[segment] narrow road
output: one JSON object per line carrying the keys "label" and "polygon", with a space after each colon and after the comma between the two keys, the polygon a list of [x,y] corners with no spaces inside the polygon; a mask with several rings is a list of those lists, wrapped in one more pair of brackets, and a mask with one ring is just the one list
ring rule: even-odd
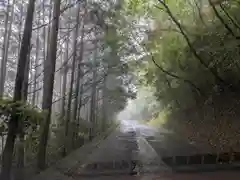
{"label": "narrow road", "polygon": [[78,177],[80,179],[84,178],[95,179],[104,179],[108,178],[111,179],[115,179],[119,176],[119,179],[139,179],[143,174],[147,174],[152,176],[157,173],[165,174],[166,173],[171,173],[171,169],[162,162],[160,157],[148,142],[145,138],[154,135],[155,130],[147,126],[136,124],[131,120],[129,124],[123,121],[119,128],[116,130],[102,142],[98,148],[92,153],[86,162],[82,166],[75,170],[74,177]]}
{"label": "narrow road", "polygon": [[110,135],[103,143],[101,143],[97,150],[89,157],[87,164],[83,164],[83,170],[84,174],[89,173],[89,174],[98,176],[99,174],[114,173],[126,174],[130,173],[130,168],[132,158],[133,160],[132,153],[132,152],[137,150],[137,145],[135,137],[134,138],[131,134],[123,133],[118,129]]}
{"label": "narrow road", "polygon": [[[151,180],[155,179],[168,180],[189,180],[198,179],[225,180],[229,179],[228,176],[233,180],[237,179],[240,174],[239,172],[237,177],[235,172],[206,173],[186,174],[181,174],[175,173],[170,165],[164,161],[164,157],[175,156],[183,156],[191,154],[199,153],[199,149],[191,143],[182,139],[175,134],[164,129],[158,130],[148,126],[140,124],[135,121],[122,121],[121,126],[113,132],[104,140],[97,147],[90,155],[86,157],[85,163],[77,164],[67,172],[58,167],[48,171],[47,176],[48,177],[42,176],[33,180],[116,180],[120,179],[133,180]],[[75,153],[76,161],[78,161],[80,153]]]}

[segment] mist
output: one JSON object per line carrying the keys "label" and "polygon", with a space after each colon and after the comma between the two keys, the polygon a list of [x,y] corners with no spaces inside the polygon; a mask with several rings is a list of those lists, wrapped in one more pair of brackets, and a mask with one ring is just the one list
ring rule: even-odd
{"label": "mist", "polygon": [[157,113],[159,112],[160,106],[159,102],[157,101],[151,88],[144,87],[140,87],[137,91],[137,95],[135,99],[129,99],[125,108],[125,109],[118,114],[117,119],[122,120],[130,120],[146,122],[149,121],[156,116]]}

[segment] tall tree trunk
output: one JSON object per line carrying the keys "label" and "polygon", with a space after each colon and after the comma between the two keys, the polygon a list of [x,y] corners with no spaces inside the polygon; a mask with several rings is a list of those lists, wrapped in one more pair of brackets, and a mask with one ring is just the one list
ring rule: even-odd
{"label": "tall tree trunk", "polygon": [[5,59],[6,60],[4,56],[5,56],[5,52],[6,46],[8,39],[7,41],[8,32],[9,32],[8,29],[8,25],[10,9],[10,0],[8,0],[6,9],[5,14],[5,18],[4,22],[5,20],[4,29],[4,38],[2,52],[1,68],[0,75],[0,97],[2,97],[3,96],[5,80],[4,75],[5,70],[6,72],[6,64]]}
{"label": "tall tree trunk", "polygon": [[53,1],[55,2],[55,0],[53,0],[48,1],[50,2],[49,7],[50,5],[49,10],[49,14],[48,18],[50,22],[47,30],[46,37],[46,42],[45,47],[46,45],[45,49],[47,50],[46,58],[45,56],[46,59],[44,60],[47,60],[48,52],[48,51],[50,44],[51,38],[50,40],[51,36],[51,29],[53,25],[54,21],[51,23],[52,17],[55,21],[54,17],[55,18],[53,13],[52,10],[53,4],[52,6]]}
{"label": "tall tree trunk", "polygon": [[[91,126],[89,134],[89,139],[90,141],[94,138],[95,134],[95,124],[96,126],[95,117],[95,104],[96,106],[95,102],[96,103],[95,99],[97,98],[95,98],[96,92],[96,87],[95,82],[92,87],[91,97],[90,106],[90,118]],[[93,79],[95,78],[95,74],[93,71]]]}
{"label": "tall tree trunk", "polygon": [[94,111],[95,115],[96,129],[96,134],[94,135],[98,136],[101,131],[101,123],[98,112],[99,108],[99,89],[97,88],[97,84],[96,86],[95,101],[95,109]]}
{"label": "tall tree trunk", "polygon": [[80,94],[79,98],[78,102],[79,100],[78,104],[77,119],[77,126],[79,131],[79,127],[81,118],[81,113],[82,103],[83,89],[83,80],[80,84],[80,90],[79,94]]}
{"label": "tall tree trunk", "polygon": [[[29,0],[26,19],[25,23],[24,32],[22,40],[20,54],[18,63],[17,72],[15,83],[14,95],[13,99],[14,101],[18,101],[22,100],[22,94],[24,78],[25,73],[25,69],[27,65],[27,58],[31,39],[32,33],[33,14],[34,12],[35,0]],[[18,127],[18,123],[19,117],[15,115],[13,116],[12,116],[9,122],[8,129],[8,134],[3,154],[2,165],[1,174],[0,179],[9,180],[10,180],[11,167],[12,163],[12,156]]]}
{"label": "tall tree trunk", "polygon": [[104,132],[106,129],[107,124],[106,113],[106,107],[105,109],[106,101],[105,97],[106,93],[106,78],[105,76],[103,81],[102,96],[102,131]]}
{"label": "tall tree trunk", "polygon": [[68,65],[69,51],[70,32],[70,22],[68,22],[68,27],[67,38],[65,43],[66,45],[66,47],[64,55],[63,71],[62,84],[62,98],[61,111],[61,115],[60,117],[62,121],[61,124],[63,124],[65,117],[66,108],[65,110],[66,98],[67,81]]}
{"label": "tall tree trunk", "polygon": [[92,80],[93,82],[91,95],[90,108],[90,118],[91,126],[89,134],[89,140],[91,141],[95,135],[96,131],[95,133],[95,129],[96,121],[95,123],[96,117],[95,111],[96,107],[96,86],[97,70],[96,64],[97,50],[97,44],[95,44],[95,49],[93,60],[93,73]]}
{"label": "tall tree trunk", "polygon": [[[75,135],[75,139],[78,143],[78,144],[75,145],[76,148],[77,146],[77,148],[81,146],[82,144],[83,146],[84,141],[79,142],[81,141],[79,141],[78,132],[80,132],[80,128],[81,114],[82,103],[83,87],[83,82],[80,82],[80,86],[78,100],[76,120],[76,128]],[[79,143],[80,142],[80,145]]]}
{"label": "tall tree trunk", "polygon": [[70,144],[71,144],[69,140],[69,127],[71,119],[71,108],[73,96],[73,89],[75,74],[76,57],[77,53],[77,42],[79,26],[79,19],[80,3],[78,5],[76,17],[76,25],[75,30],[73,36],[73,48],[72,70],[71,79],[69,93],[67,108],[66,120],[65,129],[65,142],[63,150],[63,156],[65,156],[68,152],[70,149]]}
{"label": "tall tree trunk", "polygon": [[[22,39],[22,35],[23,33],[22,34],[23,27],[24,22],[23,24],[23,22],[24,18],[23,20],[24,14],[24,8],[23,1],[25,0],[21,0],[21,3],[19,8],[20,8],[19,22],[18,27],[18,47],[17,51],[18,49],[18,54],[17,58],[19,59],[20,55]],[[15,157],[17,153],[16,150],[16,148],[14,148],[13,155]]]}
{"label": "tall tree trunk", "polygon": [[43,96],[42,109],[46,112],[46,116],[45,117],[44,122],[41,127],[39,147],[39,149],[37,157],[37,166],[39,170],[41,170],[45,168],[46,164],[46,150],[48,138],[49,131],[49,127],[51,122],[52,100],[53,93],[54,79],[56,60],[57,44],[57,40],[59,27],[60,7],[61,1],[59,0],[54,0],[53,19],[50,35],[51,38],[47,53],[47,57],[44,63],[44,79],[43,92]]}
{"label": "tall tree trunk", "polygon": [[[11,8],[10,7],[10,1],[8,1],[6,14],[5,23],[4,41],[3,43],[2,56],[0,75],[0,97],[2,97],[4,92],[4,88],[6,77],[7,62],[8,56],[9,43],[12,31],[12,26],[14,11],[15,0],[13,0],[12,8]],[[11,10],[10,19],[10,23],[9,20],[9,14],[10,8]],[[8,29],[8,25],[9,23],[9,28]]]}
{"label": "tall tree trunk", "polygon": [[[84,45],[84,27],[86,11],[85,9],[84,17],[82,19],[81,35],[80,46],[81,47],[78,59],[77,76],[75,88],[75,99],[74,103],[73,108],[72,122],[76,121],[76,124],[73,124],[73,127],[70,129],[74,129],[73,133],[72,131],[72,135],[71,142],[72,140],[71,147],[72,148],[74,148],[74,144],[75,134],[78,132],[74,132],[77,130],[77,117],[78,103],[80,88],[80,83],[82,74],[81,69],[81,63],[83,59]],[[77,18],[77,22],[79,22],[79,13],[78,13]],[[79,6],[79,10],[78,12],[80,11],[80,3]]]}
{"label": "tall tree trunk", "polygon": [[[28,90],[24,91],[26,92],[28,97],[27,98],[27,103],[30,104],[31,104],[31,101],[33,97],[33,93],[32,92],[33,92],[34,78],[34,73],[32,71],[33,67],[35,70],[34,65],[34,64],[33,60],[30,60],[30,55],[28,56],[29,58],[29,63],[28,70],[25,70],[29,72],[28,75],[29,77],[30,75],[30,81],[32,82],[29,83],[29,80],[28,78],[27,81],[29,84],[30,85],[27,84]],[[30,49],[31,47],[30,52],[32,48],[32,47],[31,45]],[[31,92],[31,93],[28,94],[28,92]],[[31,68],[31,72],[30,70]]]}
{"label": "tall tree trunk", "polygon": [[[58,81],[59,79],[59,84],[57,88],[59,89],[59,91],[60,97],[63,93],[62,90],[63,92],[62,86],[63,88],[62,82],[63,84],[63,76],[61,72],[61,70],[60,70],[58,78],[59,78]],[[65,62],[64,55],[64,51],[62,47],[60,52],[59,52],[60,54],[61,66],[64,66],[64,60]],[[62,103],[60,100],[57,104],[57,112],[60,112],[61,115]],[[57,121],[58,125],[62,123],[59,122],[61,121],[59,120]]]}
{"label": "tall tree trunk", "polygon": [[[34,75],[33,88],[32,103],[31,101],[32,106],[34,106],[39,103],[38,102],[36,97],[38,96],[38,92],[37,90],[39,86],[38,85],[37,79],[39,74],[39,50],[40,46],[39,31],[39,27],[37,30],[36,40],[35,59],[34,67],[35,69]],[[38,18],[37,22],[37,26],[39,26],[40,18],[40,14],[41,13],[37,14],[37,18]]]}
{"label": "tall tree trunk", "polygon": [[[24,128],[23,120],[21,121],[19,121],[18,134],[17,152],[17,169],[15,177],[16,180],[24,180],[24,164],[25,156],[24,143],[24,139],[25,135]],[[31,47],[29,47],[30,49],[28,53],[27,64],[25,68],[25,72],[23,85],[22,94],[22,98],[24,102],[27,102],[28,96],[28,85],[29,77],[28,79],[30,67],[30,55]]]}
{"label": "tall tree trunk", "polygon": [[[46,59],[46,53],[48,44],[47,37],[48,33],[47,35],[47,28],[45,25],[42,29],[43,38],[43,42],[42,47],[43,48],[42,55],[43,57],[41,62],[38,63],[40,64],[44,64],[44,63]],[[43,1],[42,4],[42,11],[43,9],[42,16],[42,23],[45,24],[46,22],[45,23],[46,11],[47,13],[45,3],[46,0],[41,0]],[[42,102],[42,98],[41,100],[42,94],[42,90],[39,90],[36,95],[36,99],[37,105],[40,105]],[[39,68],[39,72],[42,72],[44,67],[42,65],[37,68]],[[43,86],[43,84],[44,83],[41,82],[37,83],[39,87]],[[50,19],[51,17],[51,13],[50,11],[48,18]],[[40,75],[40,73],[38,76],[39,79]],[[50,27],[49,25],[48,30]]]}
{"label": "tall tree trunk", "polygon": [[24,0],[21,0],[20,11],[20,16],[19,21],[20,21],[18,25],[18,31],[19,29],[18,38],[19,41],[18,46],[18,59],[20,55],[21,44],[22,32],[22,28],[23,22],[22,24],[23,16],[23,12],[24,14],[23,10],[24,10],[23,4]]}

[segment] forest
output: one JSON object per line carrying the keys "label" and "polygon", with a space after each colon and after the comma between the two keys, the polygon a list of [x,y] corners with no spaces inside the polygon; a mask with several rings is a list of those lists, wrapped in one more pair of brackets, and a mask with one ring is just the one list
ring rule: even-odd
{"label": "forest", "polygon": [[[135,1],[134,9],[140,16],[153,21],[152,29],[147,31],[147,38],[140,43],[145,54],[142,58],[142,63],[134,63],[129,66],[139,66],[135,73],[140,83],[139,87],[149,88],[153,95],[158,100],[157,110],[148,105],[144,109],[145,115],[147,111],[153,116],[149,123],[155,126],[165,126],[177,132],[182,136],[197,144],[201,147],[211,149],[215,151],[239,151],[239,73],[239,17],[238,15],[240,4],[239,0],[228,1],[208,0],[204,1],[186,0],[173,1],[169,0],[151,4],[146,1],[145,2]],[[143,99],[150,99],[146,95]],[[152,101],[152,105],[157,102]],[[149,93],[149,97],[153,96]]]}
{"label": "forest", "polygon": [[58,160],[97,137],[104,134],[112,128],[116,127],[116,115],[125,108],[129,99],[145,99],[139,101],[139,113],[144,114],[144,121],[159,127],[163,126],[169,128],[202,146],[220,150],[239,150],[240,132],[239,112],[240,94],[239,78],[240,74],[240,20],[239,16],[240,0],[105,0],[101,1],[93,0],[2,0],[0,4],[1,61],[0,68],[0,136],[1,172],[0,179],[10,180],[11,176],[18,180],[22,180],[42,171]]}

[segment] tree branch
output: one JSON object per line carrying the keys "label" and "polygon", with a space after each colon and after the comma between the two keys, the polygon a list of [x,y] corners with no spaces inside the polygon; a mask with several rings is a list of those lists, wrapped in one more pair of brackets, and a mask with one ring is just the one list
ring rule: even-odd
{"label": "tree branch", "polygon": [[[60,15],[62,14],[67,10],[74,7],[76,5],[82,1],[83,0],[77,0],[77,1],[72,4],[71,4],[67,6],[62,9],[61,8]],[[42,28],[52,23],[56,18],[51,19],[49,22],[48,22],[37,27],[34,27],[33,30],[34,31],[38,29]]]}
{"label": "tree branch", "polygon": [[229,25],[227,23],[226,24],[224,20],[217,10],[215,6],[211,0],[208,0],[208,1],[214,12],[217,17],[224,26],[233,37],[237,38],[237,37]]}
{"label": "tree branch", "polygon": [[156,62],[154,57],[152,53],[150,51],[151,57],[151,59],[154,64],[164,73],[174,78],[182,81],[188,84],[193,88],[199,93],[199,95],[206,97],[206,95],[202,92],[200,88],[198,87],[193,83],[191,81],[176,75],[177,74],[174,74],[166,70],[157,63]]}
{"label": "tree branch", "polygon": [[221,83],[225,85],[229,86],[219,75],[215,69],[211,68],[209,68],[209,67],[202,58],[197,52],[193,46],[192,47],[192,43],[191,43],[189,38],[183,29],[181,25],[174,15],[173,15],[171,11],[167,5],[167,4],[160,0],[158,0],[160,4],[162,4],[164,7],[167,13],[171,18],[173,22],[174,22],[181,32],[181,33],[186,41],[191,51],[196,58],[197,59],[198,59],[201,64],[212,73],[216,80]]}
{"label": "tree branch", "polygon": [[221,4],[220,3],[220,7],[227,16],[234,26],[240,30],[240,26],[231,16],[227,11],[223,5]]}

